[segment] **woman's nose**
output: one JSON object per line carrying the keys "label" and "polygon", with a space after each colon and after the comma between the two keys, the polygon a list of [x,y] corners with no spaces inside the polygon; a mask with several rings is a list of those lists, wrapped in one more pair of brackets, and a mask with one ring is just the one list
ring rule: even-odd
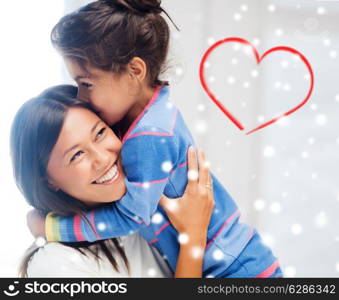
{"label": "woman's nose", "polygon": [[108,154],[102,151],[94,150],[93,153],[93,169],[98,172],[103,171],[107,168],[110,163],[109,157]]}

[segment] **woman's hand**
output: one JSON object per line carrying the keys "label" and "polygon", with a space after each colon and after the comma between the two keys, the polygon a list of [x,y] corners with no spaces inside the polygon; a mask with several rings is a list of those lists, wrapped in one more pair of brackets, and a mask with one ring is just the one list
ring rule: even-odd
{"label": "woman's hand", "polygon": [[188,153],[188,183],[184,194],[181,198],[171,199],[164,196],[160,199],[160,204],[164,209],[171,222],[179,234],[180,250],[175,277],[201,277],[202,273],[202,263],[204,251],[206,244],[208,227],[214,206],[213,190],[212,181],[206,161],[204,153],[201,151],[198,152],[198,162],[194,149],[190,147]]}

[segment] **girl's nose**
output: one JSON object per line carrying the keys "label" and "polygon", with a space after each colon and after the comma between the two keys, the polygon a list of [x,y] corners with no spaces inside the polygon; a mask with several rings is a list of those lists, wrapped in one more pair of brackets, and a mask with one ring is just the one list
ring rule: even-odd
{"label": "girl's nose", "polygon": [[90,103],[89,102],[88,98],[83,94],[85,93],[82,93],[80,87],[78,90],[77,97],[78,99],[84,102]]}

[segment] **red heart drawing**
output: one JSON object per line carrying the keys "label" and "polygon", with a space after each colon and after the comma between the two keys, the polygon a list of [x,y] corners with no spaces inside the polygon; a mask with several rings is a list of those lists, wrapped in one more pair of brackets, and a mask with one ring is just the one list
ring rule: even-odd
{"label": "red heart drawing", "polygon": [[310,86],[307,94],[305,98],[296,106],[290,110],[275,118],[269,121],[264,123],[257,127],[247,132],[246,135],[248,135],[256,131],[274,123],[283,117],[287,116],[291,114],[303,106],[309,99],[313,91],[314,83],[314,74],[311,65],[305,56],[294,48],[282,46],[272,48],[268,50],[260,57],[256,49],[251,43],[244,39],[236,37],[231,37],[215,42],[204,54],[200,63],[199,71],[200,79],[202,86],[208,95],[211,99],[221,110],[240,130],[244,130],[244,126],[231,114],[215,96],[209,88],[205,80],[204,65],[207,59],[212,52],[219,46],[226,43],[235,42],[243,44],[250,47],[252,50],[256,59],[258,66],[264,58],[271,53],[279,51],[283,51],[291,53],[300,57],[300,58],[306,66],[308,70],[310,77]]}

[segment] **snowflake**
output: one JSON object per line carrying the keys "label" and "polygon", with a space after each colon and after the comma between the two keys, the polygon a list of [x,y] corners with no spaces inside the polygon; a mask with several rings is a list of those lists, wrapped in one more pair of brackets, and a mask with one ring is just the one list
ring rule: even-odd
{"label": "snowflake", "polygon": [[283,197],[281,198],[285,198],[289,195],[288,194],[287,192],[283,192],[281,196]]}
{"label": "snowflake", "polygon": [[280,89],[282,85],[283,84],[279,81],[277,81],[274,83],[274,87],[277,89]]}
{"label": "snowflake", "polygon": [[236,58],[232,58],[231,60],[231,64],[234,65],[238,64],[238,59]]}
{"label": "snowflake", "polygon": [[199,178],[199,174],[197,170],[189,170],[188,173],[188,179],[191,180],[195,181],[196,180]]}
{"label": "snowflake", "polygon": [[314,111],[317,110],[317,105],[315,104],[311,104],[310,108]]}
{"label": "snowflake", "polygon": [[314,171],[311,175],[312,180],[313,179],[317,179],[318,178],[318,174],[315,172]]}
{"label": "snowflake", "polygon": [[295,277],[296,273],[296,268],[293,266],[287,266],[284,270],[284,275],[287,277]]}
{"label": "snowflake", "polygon": [[178,208],[178,203],[176,199],[169,199],[166,204],[167,205],[167,209],[172,212],[175,212]]}
{"label": "snowflake", "polygon": [[227,82],[230,84],[234,84],[236,80],[235,79],[233,76],[230,76],[227,78]]}
{"label": "snowflake", "polygon": [[204,252],[204,251],[205,250],[200,247],[196,246],[192,248],[192,257],[195,259],[197,259],[203,256]]}
{"label": "snowflake", "polygon": [[254,78],[258,77],[259,73],[257,70],[252,70],[251,72],[251,76]]}
{"label": "snowflake", "polygon": [[315,141],[316,140],[312,137],[311,136],[308,140],[308,143],[311,145],[313,145]]}
{"label": "snowflake", "polygon": [[44,237],[37,237],[35,241],[35,245],[38,247],[43,247],[46,243],[46,241]]}
{"label": "snowflake", "polygon": [[317,9],[317,13],[320,15],[324,15],[326,13],[326,9],[323,7],[318,7]]}
{"label": "snowflake", "polygon": [[283,30],[281,28],[277,28],[275,31],[275,35],[278,36],[282,36],[283,34]]}
{"label": "snowflake", "polygon": [[156,270],[153,268],[149,268],[151,269],[148,269],[147,273],[149,277],[155,277],[156,273]]}
{"label": "snowflake", "polygon": [[235,21],[240,21],[242,19],[242,15],[239,13],[235,13],[233,17]]}
{"label": "snowflake", "polygon": [[177,67],[175,71],[175,72],[177,76],[181,76],[183,73],[183,68],[179,67]]}
{"label": "snowflake", "polygon": [[97,227],[99,231],[104,231],[106,228],[106,224],[103,222],[101,222],[97,224]]}
{"label": "snowflake", "polygon": [[289,83],[285,83],[283,87],[283,90],[288,91],[292,90],[291,89],[291,87]]}
{"label": "snowflake", "polygon": [[328,218],[325,212],[323,211],[321,211],[315,218],[315,223],[318,228],[325,227],[328,223]]}
{"label": "snowflake", "polygon": [[301,155],[303,159],[305,159],[309,157],[309,153],[307,151],[303,151]]}
{"label": "snowflake", "polygon": [[242,5],[240,6],[242,7],[240,7],[242,11],[247,11],[248,10],[248,6],[244,4]]}
{"label": "snowflake", "polygon": [[254,208],[258,211],[262,211],[265,207],[265,202],[264,200],[259,198],[260,199],[257,199],[254,203]]}
{"label": "snowflake", "polygon": [[325,125],[327,122],[327,116],[323,114],[318,114],[316,117],[316,123],[321,126]]}
{"label": "snowflake", "polygon": [[199,112],[200,111],[202,112],[205,111],[206,108],[204,104],[199,104],[197,108]]}
{"label": "snowflake", "polygon": [[161,166],[161,169],[165,172],[169,172],[172,170],[172,166],[173,167],[171,162],[169,161],[164,161]]}
{"label": "snowflake", "polygon": [[206,132],[207,130],[207,125],[205,121],[201,120],[199,121],[195,124],[195,128],[196,132],[202,134]]}
{"label": "snowflake", "polygon": [[221,250],[218,249],[214,250],[214,251],[212,255],[214,259],[219,261],[219,260],[223,259],[224,255],[224,254]]}
{"label": "snowflake", "polygon": [[247,81],[246,80],[243,84],[244,89],[245,88],[249,88],[250,87],[250,83]]}
{"label": "snowflake", "polygon": [[285,116],[283,117],[282,117],[276,122],[277,124],[278,125],[282,127],[286,126],[288,125],[290,120],[289,117]]}
{"label": "snowflake", "polygon": [[150,187],[150,183],[146,182],[147,183],[143,183],[142,187],[145,189],[149,189]]}
{"label": "snowflake", "polygon": [[337,51],[336,50],[332,50],[329,52],[329,56],[332,58],[336,58],[337,56]]}
{"label": "snowflake", "polygon": [[271,204],[270,207],[271,212],[276,214],[280,213],[282,208],[281,209],[281,204],[279,202],[275,202]]}
{"label": "snowflake", "polygon": [[274,147],[270,146],[266,146],[264,149],[263,154],[263,156],[268,157],[273,157],[275,155],[275,151]]}
{"label": "snowflake", "polygon": [[275,12],[276,8],[276,6],[272,4],[271,3],[268,7],[268,11],[273,12]]}
{"label": "snowflake", "polygon": [[215,43],[215,39],[213,37],[209,37],[207,40],[207,42],[210,46],[211,45]]}
{"label": "snowflake", "polygon": [[151,221],[153,221],[151,222],[155,224],[159,224],[163,221],[163,217],[161,213],[155,213],[152,217]]}
{"label": "snowflake", "polygon": [[254,46],[258,46],[260,43],[260,39],[258,38],[254,38],[252,42],[252,43]]}
{"label": "snowflake", "polygon": [[173,107],[173,103],[169,102],[168,103],[167,101],[166,106],[168,109],[172,109]]}
{"label": "snowflake", "polygon": [[324,46],[326,46],[326,47],[331,45],[331,40],[329,38],[325,38],[323,41]]}
{"label": "snowflake", "polygon": [[303,229],[301,225],[296,223],[297,224],[293,224],[291,227],[291,230],[294,235],[300,235],[298,234],[302,233]]}
{"label": "snowflake", "polygon": [[186,244],[189,240],[189,236],[187,234],[183,233],[178,235],[178,240],[179,244]]}
{"label": "snowflake", "polygon": [[259,115],[257,119],[259,123],[263,122],[265,119],[266,118],[262,115]]}
{"label": "snowflake", "polygon": [[286,60],[282,60],[284,61],[281,61],[281,67],[284,68],[288,68],[289,64],[290,63]]}
{"label": "snowflake", "polygon": [[272,235],[265,233],[263,233],[262,236],[263,243],[270,247],[274,244],[274,239]]}

